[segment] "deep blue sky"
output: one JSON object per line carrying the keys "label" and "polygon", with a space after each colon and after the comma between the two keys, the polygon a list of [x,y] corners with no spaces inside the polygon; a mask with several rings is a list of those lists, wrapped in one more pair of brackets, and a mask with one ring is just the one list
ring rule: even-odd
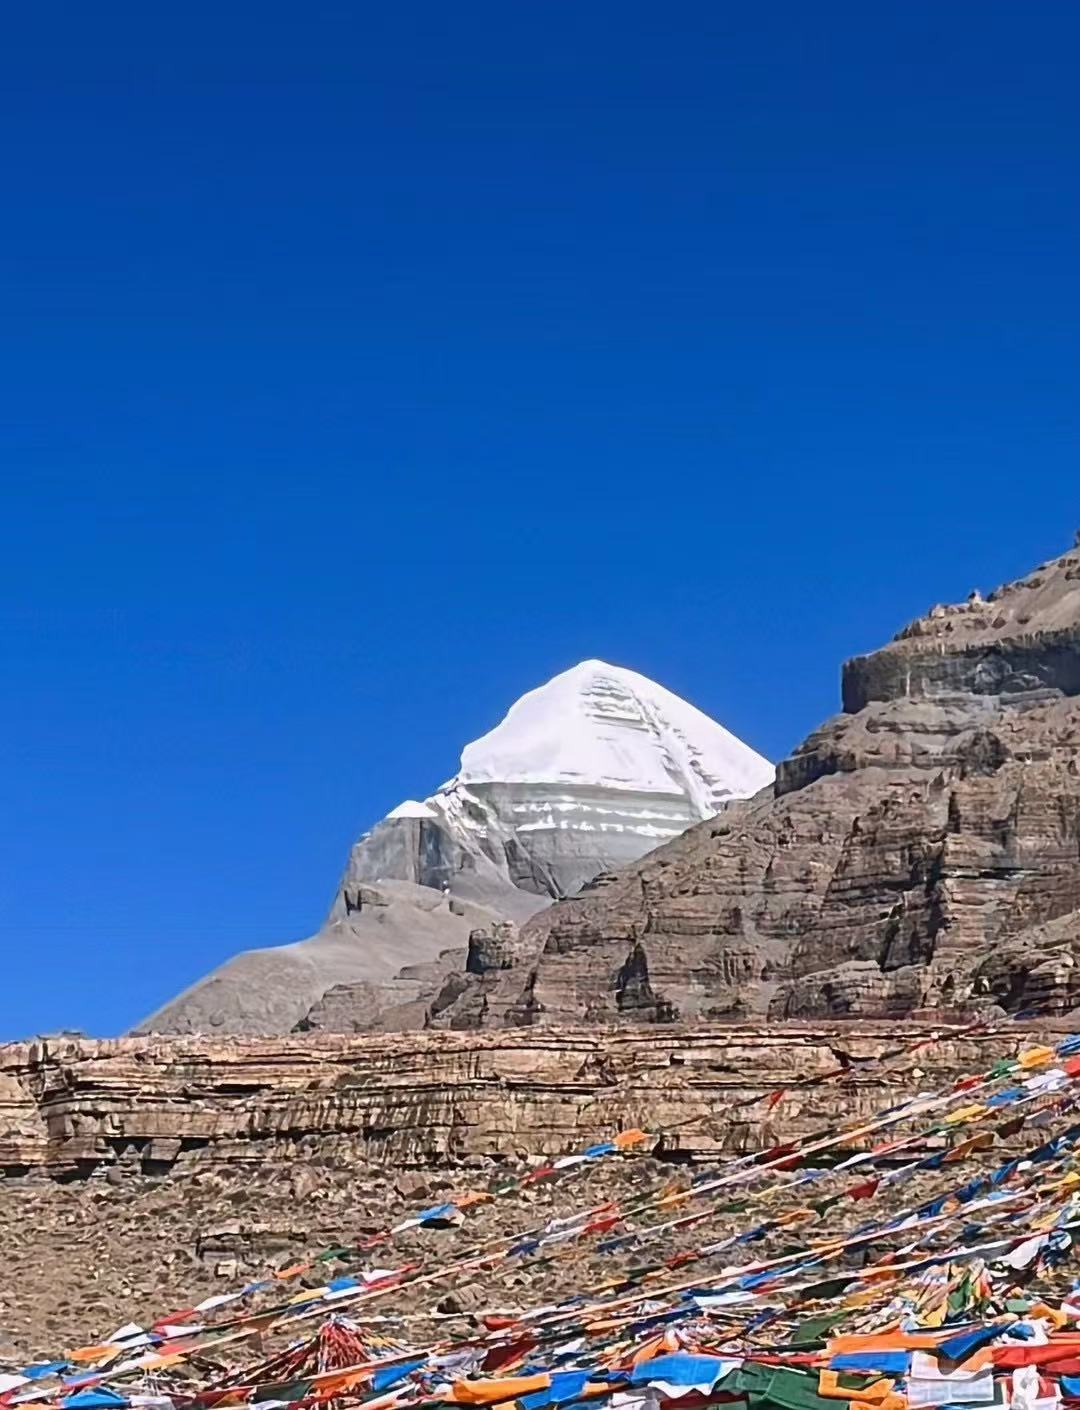
{"label": "deep blue sky", "polygon": [[1066,546],[1079,523],[1080,8],[1055,3],[619,3],[94,5],[62,3],[9,13],[0,63],[3,513],[0,527],[3,781],[0,896],[5,985],[0,1037],[68,1027],[117,1032],[239,947],[306,935],[319,923],[352,838],[402,797],[430,792],[518,694],[580,658],[598,655],[655,676],[776,758],[837,705],[840,658],[876,644],[932,602],[991,587]]}

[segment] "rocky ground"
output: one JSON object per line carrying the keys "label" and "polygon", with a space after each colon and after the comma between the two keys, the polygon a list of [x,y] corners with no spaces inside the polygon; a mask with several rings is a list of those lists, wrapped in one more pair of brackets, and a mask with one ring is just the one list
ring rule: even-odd
{"label": "rocky ground", "polygon": [[[300,1255],[379,1231],[472,1181],[482,1188],[507,1167],[425,1173],[305,1164],[267,1167],[253,1172],[200,1173],[181,1180],[128,1177],[62,1184],[35,1182],[0,1185],[0,1242],[6,1267],[0,1297],[0,1357],[46,1354],[104,1336],[129,1319],[153,1318],[297,1261]],[[673,1178],[671,1167],[649,1159],[627,1159],[548,1189],[538,1188],[488,1206],[461,1230],[417,1231],[397,1237],[390,1252],[371,1255],[380,1266],[452,1253],[479,1238],[509,1233],[587,1204]],[[500,1292],[493,1278],[483,1287],[484,1296],[514,1300],[515,1289],[527,1282],[532,1300],[546,1282],[535,1274],[511,1274]],[[451,1294],[450,1288],[394,1298],[395,1310],[410,1311]],[[589,1268],[589,1256],[575,1266]]]}
{"label": "rocky ground", "polygon": [[[304,1255],[377,1231],[469,1182],[479,1189],[506,1174],[506,1167],[425,1173],[305,1165],[264,1168],[255,1173],[201,1174],[184,1180],[129,1178],[62,1185],[37,1182],[0,1185],[0,1243],[5,1259],[0,1300],[0,1363],[50,1356],[108,1335],[130,1319],[145,1325],[156,1318],[296,1262]],[[636,1249],[601,1255],[593,1238],[567,1244],[550,1263],[515,1261],[492,1271],[452,1277],[436,1287],[404,1288],[378,1305],[377,1312],[407,1318],[411,1335],[447,1334],[446,1317],[467,1321],[476,1311],[534,1306],[590,1289],[634,1266],[678,1253],[745,1227],[753,1215],[716,1214],[705,1223],[672,1233]],[[396,1266],[414,1259],[428,1264],[454,1258],[479,1241],[524,1231],[592,1205],[663,1187],[683,1190],[703,1171],[629,1154],[599,1163],[549,1186],[540,1185],[486,1206],[457,1230],[417,1230],[397,1237],[391,1247],[367,1256],[369,1266]],[[867,1218],[867,1205],[854,1205],[830,1218],[830,1230],[853,1226]],[[911,1203],[934,1187],[929,1176],[907,1185],[892,1203]],[[642,1229],[673,1216],[653,1211],[626,1226]],[[777,1251],[786,1242],[781,1237],[756,1244],[754,1257]],[[328,1275],[322,1269],[288,1288],[320,1285]],[[822,1195],[852,1180],[838,1175],[820,1186]],[[731,1254],[698,1267],[716,1273]]]}
{"label": "rocky ground", "polygon": [[[612,1158],[480,1207],[459,1230],[413,1231],[369,1256],[368,1268],[453,1259],[480,1239],[527,1230],[601,1202],[669,1184],[675,1190],[734,1157],[873,1113],[917,1091],[935,1090],[1061,1033],[1041,1026],[979,1033],[909,1023],[888,1025],[765,1026],[444,1033],[372,1038],[50,1040],[0,1049],[0,1250],[0,1364],[64,1351],[244,1284],[321,1249],[359,1240],[464,1188],[483,1189],[635,1125],[655,1134],[647,1155]],[[551,1262],[516,1262],[432,1289],[401,1289],[377,1303],[378,1311],[411,1318],[441,1303],[447,1316],[466,1317],[478,1309],[532,1306],[586,1290],[635,1266],[711,1242],[753,1218],[713,1213],[705,1224],[673,1232],[642,1248],[600,1255],[594,1241],[571,1241]],[[868,1217],[868,1206],[844,1204],[826,1224],[836,1230]],[[333,1266],[310,1276],[316,1286],[346,1268]],[[915,1200],[923,1186],[908,1186],[899,1198]],[[641,1226],[670,1216],[651,1212]]]}

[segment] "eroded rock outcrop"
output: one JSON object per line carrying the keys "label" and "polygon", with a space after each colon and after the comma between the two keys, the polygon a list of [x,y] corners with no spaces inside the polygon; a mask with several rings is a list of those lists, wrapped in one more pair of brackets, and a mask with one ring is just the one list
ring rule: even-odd
{"label": "eroded rock outcrop", "polygon": [[479,977],[451,1002],[438,1004],[438,1023],[528,1024],[542,1022],[734,1019],[767,1014],[777,1018],[888,1016],[958,1008],[1067,1011],[1080,1003],[1080,606],[1080,549],[1044,565],[1032,576],[960,606],[935,608],[881,650],[844,667],[843,713],[821,726],[778,768],[775,789],[710,820],[589,890],[538,915],[523,929],[528,954],[508,971]]}
{"label": "eroded rock outcrop", "polygon": [[[309,1033],[272,1038],[53,1038],[0,1046],[0,1179],[123,1180],[130,1176],[178,1177],[279,1165],[293,1172],[313,1163],[441,1166],[563,1153],[615,1130],[638,1126],[663,1136],[660,1153],[678,1158],[747,1150],[874,1110],[918,1088],[980,1069],[1053,1031],[1053,1024],[1026,1031],[1011,1023],[998,1033],[948,1032],[917,1059],[880,1064],[873,1060],[938,1031],[923,1023],[791,1024],[764,1024],[605,1028],[555,1028],[349,1036]],[[840,1061],[851,1068],[844,1080],[815,1084]],[[778,1087],[786,1092],[778,1105],[761,1101]]]}

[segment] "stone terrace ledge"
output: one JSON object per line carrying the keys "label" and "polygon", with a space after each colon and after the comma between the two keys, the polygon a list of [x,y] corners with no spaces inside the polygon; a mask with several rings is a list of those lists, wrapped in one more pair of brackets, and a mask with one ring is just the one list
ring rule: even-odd
{"label": "stone terrace ledge", "polygon": [[[304,1034],[262,1038],[149,1037],[96,1040],[67,1036],[0,1045],[0,1178],[73,1180],[119,1171],[163,1175],[314,1159],[392,1162],[400,1166],[472,1164],[562,1153],[635,1125],[662,1136],[657,1154],[676,1160],[716,1157],[807,1134],[990,1065],[996,1058],[1069,1031],[1067,1023],[1007,1024],[995,1033],[974,1034],[932,1022],[882,1020],[809,1024],[659,1025],[637,1028],[547,1028],[354,1036]],[[885,1065],[860,1063],[937,1032],[942,1039],[917,1055]],[[848,1075],[814,1088],[812,1079],[850,1060]],[[770,1110],[763,1098],[781,1087],[785,1094]]]}

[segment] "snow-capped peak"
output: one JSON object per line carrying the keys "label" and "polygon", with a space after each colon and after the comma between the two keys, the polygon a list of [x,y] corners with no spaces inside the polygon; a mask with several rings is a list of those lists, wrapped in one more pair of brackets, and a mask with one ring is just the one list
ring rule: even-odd
{"label": "snow-capped peak", "polygon": [[749,796],[773,780],[773,765],[716,722],[668,690],[636,672],[597,660],[586,660],[519,698],[499,725],[464,749],[456,784],[541,783],[684,796],[700,819],[712,815],[726,798]]}
{"label": "snow-capped peak", "polygon": [[460,772],[424,801],[405,800],[356,844],[331,917],[349,916],[349,889],[366,882],[407,881],[483,905],[499,915],[520,919],[537,908],[537,898],[571,896],[596,876],[629,864],[716,813],[730,800],[751,796],[773,781],[771,764],[692,705],[636,672],[588,659],[521,697],[495,728],[463,750]]}

